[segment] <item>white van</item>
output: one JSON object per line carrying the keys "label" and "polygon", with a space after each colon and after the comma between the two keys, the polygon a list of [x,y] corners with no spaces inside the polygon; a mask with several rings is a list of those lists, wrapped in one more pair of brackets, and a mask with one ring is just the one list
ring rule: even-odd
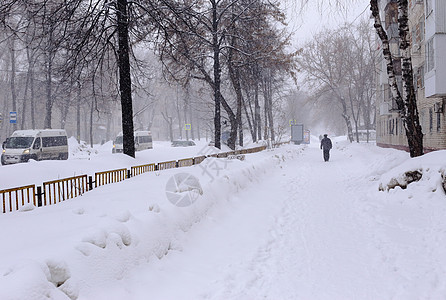
{"label": "white van", "polygon": [[68,159],[68,140],[65,130],[57,129],[45,129],[43,130],[16,130],[2,145],[2,152],[1,161],[2,165],[22,162],[26,162],[30,159],[39,160],[46,160],[53,159],[64,160]]}
{"label": "white van", "polygon": [[[134,133],[134,137],[135,151],[139,151],[153,148],[152,140],[152,136],[150,131],[135,131]],[[122,153],[123,151],[123,136],[122,132],[120,133],[119,133],[114,142],[112,150],[112,153]]]}

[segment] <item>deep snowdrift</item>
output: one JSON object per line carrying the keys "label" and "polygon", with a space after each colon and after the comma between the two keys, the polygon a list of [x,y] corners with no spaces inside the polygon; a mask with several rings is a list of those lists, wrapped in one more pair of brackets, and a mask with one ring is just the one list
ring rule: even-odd
{"label": "deep snowdrift", "polygon": [[[422,298],[441,299],[446,291],[446,256],[443,250],[446,246],[446,198],[441,184],[446,166],[446,151],[439,151],[411,160],[405,152],[378,148],[371,144],[349,144],[342,138],[337,138],[330,163],[324,163],[317,144],[302,146],[289,145],[259,153],[246,155],[243,161],[235,159],[206,159],[201,165],[144,174],[119,183],[103,186],[74,199],[48,207],[0,215],[0,235],[2,239],[0,250],[0,299],[139,299],[224,299],[418,299]],[[12,183],[27,180],[44,181],[40,173],[65,177],[64,173],[110,169],[136,164],[134,160],[121,155],[112,155],[107,150],[80,150],[66,162],[37,162],[0,168],[1,176]],[[178,173],[186,173],[198,179],[202,191],[191,195],[195,200],[190,206],[178,207],[171,203],[165,191],[167,182]],[[166,145],[160,145],[162,154],[142,153],[135,159],[145,160],[150,154],[158,161],[175,158],[181,152]],[[417,170],[423,175],[419,181],[408,184],[406,190],[397,186],[391,189],[382,188],[395,181],[402,182],[405,172]],[[183,157],[193,156],[207,145],[199,145],[195,149],[181,148]],[[207,265],[206,273],[189,270],[202,270]],[[186,191],[183,187],[178,187],[178,193]]]}
{"label": "deep snowdrift", "polygon": [[[252,182],[256,182],[277,165],[279,159],[269,151],[255,155],[250,155],[245,160],[208,158],[201,165],[185,168],[166,170],[143,174],[120,183],[103,186],[87,193],[82,196],[53,206],[0,215],[1,234],[4,242],[0,250],[1,261],[0,266],[0,299],[34,299],[46,297],[53,299],[77,298],[80,289],[88,290],[90,286],[122,278],[130,270],[139,264],[154,259],[160,259],[172,249],[176,249],[176,235],[187,232],[192,225],[201,221],[206,215],[208,210],[215,205],[224,205],[225,201]],[[203,188],[203,195],[191,206],[178,208],[167,200],[164,188],[168,180],[177,173],[189,173],[198,178]],[[19,178],[22,171],[32,169],[37,165],[44,164],[50,174],[61,171],[57,165],[75,168],[78,162],[75,158],[65,162],[36,162],[6,167]],[[122,155],[113,155],[104,152],[102,156],[93,158],[107,166],[131,162],[135,165],[134,161]],[[171,152],[165,159],[173,157]]]}

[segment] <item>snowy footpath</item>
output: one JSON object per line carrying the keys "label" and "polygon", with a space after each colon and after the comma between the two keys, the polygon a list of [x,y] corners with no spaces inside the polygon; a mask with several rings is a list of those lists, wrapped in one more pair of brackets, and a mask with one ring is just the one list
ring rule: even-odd
{"label": "snowy footpath", "polygon": [[[206,160],[203,165],[142,175],[125,182],[97,189],[81,198],[45,210],[39,209],[0,217],[0,225],[3,244],[0,250],[0,299],[164,299],[446,299],[446,197],[441,185],[446,166],[446,150],[428,154],[418,159],[409,159],[406,152],[378,148],[372,144],[349,144],[340,139],[335,141],[329,162],[324,162],[317,142],[306,146],[288,145],[274,150],[246,156],[245,160]],[[166,198],[164,187],[171,176],[182,172],[194,175],[202,186],[201,194],[191,206],[175,207]],[[408,184],[403,173],[418,170],[422,175],[421,180]]]}

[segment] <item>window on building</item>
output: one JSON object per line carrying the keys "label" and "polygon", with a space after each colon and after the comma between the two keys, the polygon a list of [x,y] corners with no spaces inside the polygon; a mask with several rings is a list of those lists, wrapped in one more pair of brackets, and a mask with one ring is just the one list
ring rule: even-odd
{"label": "window on building", "polygon": [[417,29],[415,25],[413,28],[412,26],[411,35],[411,44],[413,45],[417,43]]}
{"label": "window on building", "polygon": [[428,72],[433,70],[435,66],[434,53],[434,51],[433,38],[429,40],[428,40],[426,44],[426,71]]}
{"label": "window on building", "polygon": [[398,119],[395,119],[395,134],[398,135]]}
{"label": "window on building", "polygon": [[425,134],[426,134],[426,110],[424,107],[422,110],[421,108],[420,115],[420,122],[422,130],[422,133]]}
{"label": "window on building", "polygon": [[436,113],[437,117],[437,127],[436,125],[437,132],[439,132],[441,128],[441,113]]}
{"label": "window on building", "polygon": [[429,131],[432,132],[433,130],[433,109],[431,108],[429,108]]}
{"label": "window on building", "polygon": [[419,86],[420,88],[424,88],[424,82],[425,84],[424,78],[425,74],[424,69],[424,65],[423,65],[418,69],[419,73],[419,79],[420,81]]}
{"label": "window on building", "polygon": [[422,16],[421,17],[419,21],[419,42],[423,42],[425,37],[425,17],[424,15]]}
{"label": "window on building", "polygon": [[395,134],[395,119],[391,119],[390,122],[390,134],[393,135]]}
{"label": "window on building", "polygon": [[415,91],[416,91],[421,88],[421,89],[424,88],[424,65],[422,65],[417,68],[414,68],[413,72],[414,86]]}
{"label": "window on building", "polygon": [[420,83],[419,74],[420,73],[418,68],[414,68],[413,71],[413,83],[415,91],[417,91],[419,87],[419,81]]}

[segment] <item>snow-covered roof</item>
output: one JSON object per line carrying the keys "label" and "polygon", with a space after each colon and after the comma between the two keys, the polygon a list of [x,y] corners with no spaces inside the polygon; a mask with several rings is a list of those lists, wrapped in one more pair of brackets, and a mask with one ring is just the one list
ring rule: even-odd
{"label": "snow-covered roof", "polygon": [[45,136],[63,135],[67,135],[66,134],[65,130],[61,129],[34,129],[32,130],[20,130],[14,131],[11,137],[34,137],[38,135],[39,134]]}

